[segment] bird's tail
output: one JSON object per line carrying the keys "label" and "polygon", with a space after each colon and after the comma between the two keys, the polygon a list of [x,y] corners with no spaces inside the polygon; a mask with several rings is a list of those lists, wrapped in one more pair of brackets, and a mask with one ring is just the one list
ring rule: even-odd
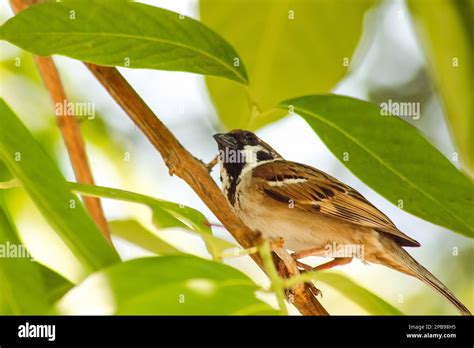
{"label": "bird's tail", "polygon": [[455,296],[446,286],[424,267],[402,248],[398,246],[396,251],[391,248],[396,254],[399,257],[396,257],[397,262],[385,263],[385,265],[412,276],[416,277],[422,281],[444,297],[454,305],[462,315],[466,315],[468,316],[472,315],[470,311]]}

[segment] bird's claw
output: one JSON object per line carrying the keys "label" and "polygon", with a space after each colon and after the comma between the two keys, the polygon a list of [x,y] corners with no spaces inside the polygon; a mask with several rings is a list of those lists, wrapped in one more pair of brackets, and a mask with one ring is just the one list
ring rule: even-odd
{"label": "bird's claw", "polygon": [[319,297],[323,298],[323,294],[321,290],[317,288],[316,287],[313,283],[314,282],[309,282],[307,283],[312,294],[316,297],[321,296]]}
{"label": "bird's claw", "polygon": [[[322,299],[323,295],[322,291],[315,286],[313,282],[309,281],[309,282],[304,283],[308,285],[309,289],[314,296],[316,297],[321,296]],[[289,276],[288,272],[284,263],[281,259],[278,265],[278,273],[280,277],[284,278],[288,278]],[[293,297],[293,292],[291,288],[286,288],[285,290],[285,294],[287,298],[290,302]],[[304,265],[303,271],[302,269],[300,273],[304,273],[313,269],[312,267],[305,264],[303,264],[295,260],[295,261],[301,268],[300,264]],[[310,268],[308,269],[304,269],[306,268]]]}

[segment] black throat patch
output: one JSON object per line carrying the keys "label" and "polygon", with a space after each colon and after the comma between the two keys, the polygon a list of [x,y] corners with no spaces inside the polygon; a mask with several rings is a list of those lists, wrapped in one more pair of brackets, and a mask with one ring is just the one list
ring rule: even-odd
{"label": "black throat patch", "polygon": [[242,163],[224,163],[223,165],[228,177],[229,182],[229,186],[227,192],[227,197],[229,201],[233,206],[235,202],[235,198],[236,188],[240,180],[240,175],[245,165],[245,163],[240,162]]}

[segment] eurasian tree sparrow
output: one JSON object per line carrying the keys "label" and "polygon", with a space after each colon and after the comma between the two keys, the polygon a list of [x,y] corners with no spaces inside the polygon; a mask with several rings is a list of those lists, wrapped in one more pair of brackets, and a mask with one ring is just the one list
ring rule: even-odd
{"label": "eurasian tree sparrow", "polygon": [[[419,243],[399,230],[391,220],[355,190],[327,174],[310,166],[285,160],[271,147],[251,132],[243,130],[234,130],[225,134],[214,134],[220,153],[219,160],[221,168],[220,172],[223,192],[236,213],[249,228],[262,234],[264,238],[276,239],[282,238],[286,247],[294,252],[292,256],[297,260],[307,256],[319,256],[334,257],[332,261],[313,268],[317,271],[348,263],[355,257],[361,255],[347,254],[347,250],[355,250],[343,246],[363,246],[363,261],[381,264],[419,279],[449,300],[463,315],[470,315],[469,310],[432,274],[405,251],[404,247],[419,247]],[[340,246],[345,253],[334,253],[330,246]],[[297,263],[306,268],[304,263]]]}

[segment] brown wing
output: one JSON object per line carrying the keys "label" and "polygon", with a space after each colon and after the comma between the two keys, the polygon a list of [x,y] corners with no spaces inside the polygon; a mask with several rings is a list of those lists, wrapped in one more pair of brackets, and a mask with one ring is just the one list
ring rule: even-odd
{"label": "brown wing", "polygon": [[291,201],[294,205],[295,209],[299,209],[314,213],[325,214],[332,217],[389,234],[399,244],[403,246],[421,246],[418,242],[399,231],[391,220],[355,190],[327,174],[314,168],[301,164],[282,160],[260,165],[254,169],[253,174],[258,189],[271,198],[286,204]]}

